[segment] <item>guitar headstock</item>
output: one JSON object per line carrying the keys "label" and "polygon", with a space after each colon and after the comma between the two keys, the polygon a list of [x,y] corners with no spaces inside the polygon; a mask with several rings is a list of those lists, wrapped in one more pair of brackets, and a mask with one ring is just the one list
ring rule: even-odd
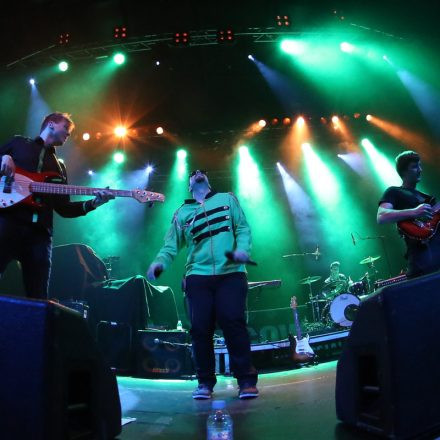
{"label": "guitar headstock", "polygon": [[132,191],[132,197],[136,199],[138,202],[143,203],[164,202],[165,198],[163,194],[140,189],[136,189]]}
{"label": "guitar headstock", "polygon": [[293,296],[290,301],[290,308],[295,309],[297,308],[297,301],[295,296]]}

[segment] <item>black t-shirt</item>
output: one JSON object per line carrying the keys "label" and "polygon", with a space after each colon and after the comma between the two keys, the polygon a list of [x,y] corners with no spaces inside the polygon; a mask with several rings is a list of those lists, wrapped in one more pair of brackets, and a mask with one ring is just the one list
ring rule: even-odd
{"label": "black t-shirt", "polygon": [[[427,203],[433,205],[435,204],[435,197],[429,195],[414,189],[392,186],[385,191],[379,202],[379,206],[382,203],[391,203],[396,210],[410,209],[414,208],[423,203]],[[405,236],[404,236],[407,246],[408,252],[419,250],[423,248],[427,245],[418,240],[411,239]],[[408,258],[408,253],[404,256]]]}
{"label": "black t-shirt", "polygon": [[379,202],[379,206],[382,203],[390,203],[393,205],[393,209],[399,210],[406,209],[410,209],[414,208],[423,203],[435,204],[435,198],[427,194],[421,192],[415,189],[410,189],[401,187],[391,186],[385,192]]}

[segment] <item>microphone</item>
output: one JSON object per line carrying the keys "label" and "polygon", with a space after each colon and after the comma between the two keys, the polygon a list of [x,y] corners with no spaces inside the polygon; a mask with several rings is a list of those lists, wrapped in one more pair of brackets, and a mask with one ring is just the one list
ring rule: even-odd
{"label": "microphone", "polygon": [[355,237],[354,237],[353,233],[351,233],[351,237],[352,239],[353,245],[356,245]]}
{"label": "microphone", "polygon": [[[236,263],[240,263],[240,262],[235,260],[234,253],[231,251],[227,251],[226,250],[225,255],[228,259],[229,260]],[[242,263],[256,266],[257,264],[257,263],[249,258],[248,259],[242,262]]]}

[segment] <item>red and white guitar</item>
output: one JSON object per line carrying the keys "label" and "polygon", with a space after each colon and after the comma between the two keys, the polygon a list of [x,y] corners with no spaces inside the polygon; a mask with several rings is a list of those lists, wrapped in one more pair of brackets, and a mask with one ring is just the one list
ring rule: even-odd
{"label": "red and white guitar", "polygon": [[309,344],[309,335],[302,336],[297,310],[296,296],[292,296],[290,303],[294,317],[295,326],[297,335],[293,337],[290,333],[289,336],[292,360],[296,363],[302,364],[306,364],[312,362],[316,356]]}
{"label": "red and white guitar", "polygon": [[414,219],[401,221],[397,224],[400,231],[406,236],[413,239],[424,241],[430,240],[434,236],[437,231],[440,220],[440,202],[432,206],[433,214],[433,218],[428,220],[418,219]]}
{"label": "red and white guitar", "polygon": [[23,204],[37,209],[44,206],[33,198],[34,194],[82,195],[94,195],[94,192],[103,190],[111,192],[116,197],[131,197],[142,203],[164,202],[165,198],[163,194],[148,191],[139,189],[129,190],[119,190],[103,188],[93,188],[70,185],[54,182],[63,182],[58,173],[51,172],[33,173],[17,168],[13,179],[2,176],[0,180],[0,209],[8,208],[18,204]]}

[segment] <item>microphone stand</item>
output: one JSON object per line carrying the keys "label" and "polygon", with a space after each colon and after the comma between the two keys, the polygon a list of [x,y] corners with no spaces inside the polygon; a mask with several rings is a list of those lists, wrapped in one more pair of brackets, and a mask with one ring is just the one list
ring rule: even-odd
{"label": "microphone stand", "polygon": [[391,265],[387,249],[385,243],[386,236],[382,235],[376,236],[369,236],[363,237],[356,233],[358,240],[380,240],[381,242],[384,253],[385,258],[387,265],[388,271],[389,273],[388,278],[391,278]]}
{"label": "microphone stand", "polygon": [[319,251],[319,246],[317,245],[316,249],[314,252],[296,253],[284,255],[283,254],[282,258],[294,257],[299,256],[305,256],[310,255],[315,256],[316,261],[317,260],[321,254]]}

